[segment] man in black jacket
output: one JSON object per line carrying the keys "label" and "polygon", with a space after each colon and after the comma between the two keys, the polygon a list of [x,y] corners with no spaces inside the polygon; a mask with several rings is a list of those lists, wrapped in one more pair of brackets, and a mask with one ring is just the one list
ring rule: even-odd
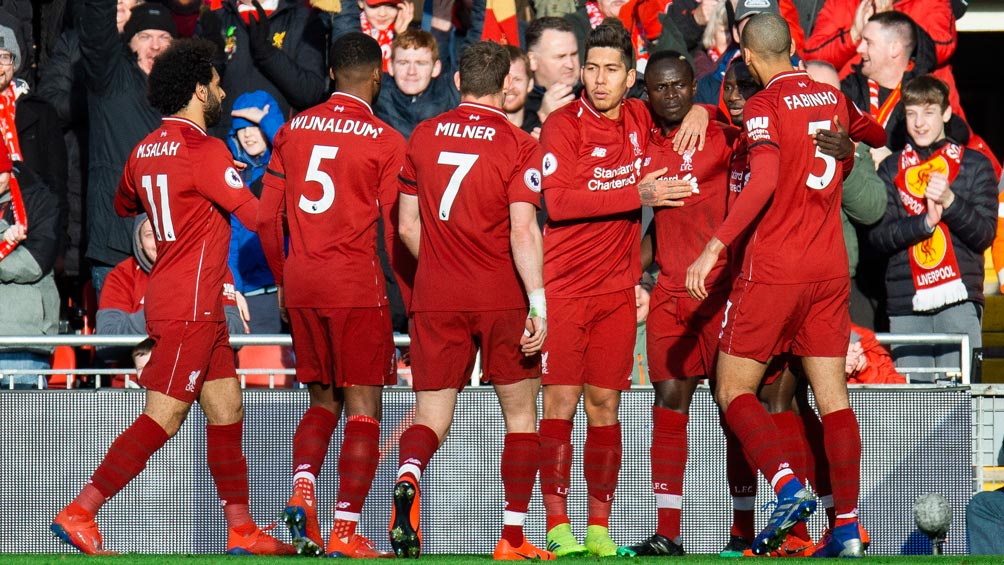
{"label": "man in black jacket", "polygon": [[325,70],[325,39],[323,22],[299,0],[225,0],[220,10],[204,12],[196,27],[196,35],[207,38],[217,45],[215,65],[221,77],[221,87],[230,95],[223,100],[223,118],[211,133],[224,138],[230,128],[230,117],[233,101],[241,94],[258,90],[265,90],[277,100],[284,117],[288,119],[293,111],[310,107],[321,102],[328,91]]}
{"label": "man in black jacket", "polygon": [[[971,348],[978,351],[981,346],[981,318],[983,309],[984,253],[993,240],[996,226],[997,194],[996,177],[989,159],[977,151],[967,150],[961,141],[946,136],[945,125],[951,116],[948,86],[929,74],[912,80],[903,86],[902,93],[908,144],[883,161],[877,172],[886,184],[888,205],[883,219],[870,233],[871,243],[877,250],[890,256],[885,276],[891,332],[896,333],[963,333],[969,335]],[[959,347],[953,346],[900,345],[891,348],[898,367],[960,367]],[[909,373],[910,380],[932,382],[943,373]]]}
{"label": "man in black jacket", "polygon": [[105,276],[115,265],[132,254],[132,222],[117,215],[113,208],[114,195],[126,161],[134,146],[160,123],[160,116],[150,105],[146,96],[148,74],[155,56],[167,48],[176,33],[176,27],[168,10],[160,4],[150,3],[135,7],[121,37],[116,26],[116,0],[77,0],[74,13],[80,37],[80,48],[88,95],[88,114],[90,127],[88,181],[86,208],[88,243],[86,254],[91,263],[92,283],[99,294]]}

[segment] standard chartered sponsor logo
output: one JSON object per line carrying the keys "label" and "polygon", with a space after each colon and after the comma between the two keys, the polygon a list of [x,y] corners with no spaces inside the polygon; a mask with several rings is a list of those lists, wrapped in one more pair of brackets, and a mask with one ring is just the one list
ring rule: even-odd
{"label": "standard chartered sponsor logo", "polygon": [[634,184],[638,178],[635,176],[636,167],[634,163],[622,165],[614,168],[595,167],[593,173],[593,179],[589,180],[587,186],[590,191],[603,191],[622,188]]}

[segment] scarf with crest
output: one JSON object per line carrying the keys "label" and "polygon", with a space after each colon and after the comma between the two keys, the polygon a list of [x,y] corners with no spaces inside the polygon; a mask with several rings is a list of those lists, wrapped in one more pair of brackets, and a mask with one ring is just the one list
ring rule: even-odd
{"label": "scarf with crest", "polygon": [[[915,312],[926,312],[964,301],[969,297],[962,279],[949,228],[944,222],[939,222],[931,236],[927,239],[912,246],[909,251],[912,280],[916,291],[913,298],[913,308]],[[909,143],[900,156],[899,169],[894,181],[902,203],[910,217],[927,213],[925,194],[931,173],[941,173],[946,175],[951,185],[959,174],[964,147],[948,142],[923,161]]]}

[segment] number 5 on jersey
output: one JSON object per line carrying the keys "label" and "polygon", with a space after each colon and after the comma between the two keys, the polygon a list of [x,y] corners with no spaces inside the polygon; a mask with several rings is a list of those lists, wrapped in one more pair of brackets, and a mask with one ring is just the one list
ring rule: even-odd
{"label": "number 5 on jersey", "polygon": [[[833,179],[836,171],[836,161],[834,157],[822,153],[817,145],[815,151],[814,158],[822,159],[825,165],[825,170],[822,176],[817,176],[810,172],[806,180],[806,185],[810,188],[817,190],[821,190],[829,186]],[[808,123],[808,132],[811,136],[821,129],[829,129],[831,124],[829,120],[823,121],[816,121]]]}
{"label": "number 5 on jersey", "polygon": [[450,213],[462,182],[466,176],[471,170],[478,159],[480,155],[444,151],[439,154],[438,160],[438,164],[455,166],[457,167],[451,176],[444,193],[440,204],[439,213],[439,219],[443,221],[448,221],[450,217]]}
{"label": "number 5 on jersey", "polygon": [[327,146],[315,145],[312,150],[305,178],[305,182],[315,182],[321,185],[322,194],[319,200],[312,200],[301,194],[298,203],[298,207],[305,212],[311,214],[320,214],[328,210],[334,202],[335,196],[335,185],[330,175],[320,169],[322,161],[334,159],[338,152],[339,148],[334,146]]}

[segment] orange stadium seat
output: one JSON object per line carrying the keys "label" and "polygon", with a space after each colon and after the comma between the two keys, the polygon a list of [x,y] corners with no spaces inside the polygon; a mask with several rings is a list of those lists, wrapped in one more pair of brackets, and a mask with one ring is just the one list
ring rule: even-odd
{"label": "orange stadium seat", "polygon": [[51,365],[53,370],[65,370],[65,373],[61,373],[53,374],[48,377],[48,385],[50,389],[58,389],[75,388],[76,384],[76,377],[72,372],[77,368],[76,357],[76,353],[72,347],[67,345],[56,346],[53,354]]}
{"label": "orange stadium seat", "polygon": [[[257,372],[248,373],[245,377],[246,388],[269,388],[269,369],[281,369],[293,367],[286,347],[274,345],[249,345],[241,348],[237,354],[238,361],[237,366],[242,369],[250,369]],[[274,388],[290,388],[293,383],[293,375],[274,374]]]}

